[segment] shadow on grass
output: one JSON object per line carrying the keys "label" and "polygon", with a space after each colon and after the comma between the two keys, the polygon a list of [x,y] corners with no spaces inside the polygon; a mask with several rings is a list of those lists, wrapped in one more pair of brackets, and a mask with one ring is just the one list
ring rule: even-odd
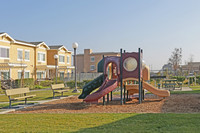
{"label": "shadow on grass", "polygon": [[[123,132],[127,133],[140,132],[186,132],[193,132],[198,131],[200,130],[200,126],[198,126],[199,124],[200,114],[137,114],[130,117],[123,119],[107,124],[102,125],[100,126],[82,129],[78,131],[77,131],[73,133],[85,132],[89,133],[98,132],[112,132],[119,133]],[[89,123],[92,124],[92,123],[93,122]]]}

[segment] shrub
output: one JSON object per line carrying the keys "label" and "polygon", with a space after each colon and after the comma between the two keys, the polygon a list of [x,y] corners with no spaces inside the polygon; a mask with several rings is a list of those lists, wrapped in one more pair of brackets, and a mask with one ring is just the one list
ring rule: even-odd
{"label": "shrub", "polygon": [[77,82],[77,86],[80,88],[84,88],[82,87],[86,84],[83,82]]}
{"label": "shrub", "polygon": [[[32,78],[27,78],[22,80],[24,80],[24,87],[26,87],[33,88],[34,86],[34,79]],[[21,84],[21,79],[16,79],[14,82],[17,88],[18,87],[19,88]]]}
{"label": "shrub", "polygon": [[189,77],[190,81],[190,85],[191,84],[195,81],[195,78],[193,77]]}
{"label": "shrub", "polygon": [[200,84],[200,76],[196,76],[196,83]]}
{"label": "shrub", "polygon": [[85,85],[91,81],[93,80],[83,80],[84,85]]}
{"label": "shrub", "polygon": [[48,87],[54,82],[50,80],[44,80],[46,81],[42,81],[41,80],[40,85],[44,87]]}
{"label": "shrub", "polygon": [[188,80],[186,78],[183,82],[183,84],[188,84]]}
{"label": "shrub", "polygon": [[184,76],[174,76],[170,77],[173,79],[177,79],[178,82],[182,82],[186,79],[185,78]]}
{"label": "shrub", "polygon": [[40,85],[35,85],[34,88],[37,89],[43,89],[44,87]]}
{"label": "shrub", "polygon": [[[72,89],[73,88],[75,88],[75,81],[69,81],[65,83],[68,87]],[[83,88],[83,87],[85,83],[83,82],[77,82],[77,87],[82,88]]]}
{"label": "shrub", "polygon": [[74,88],[75,86],[75,81],[69,81],[67,82],[66,83],[69,88]]}

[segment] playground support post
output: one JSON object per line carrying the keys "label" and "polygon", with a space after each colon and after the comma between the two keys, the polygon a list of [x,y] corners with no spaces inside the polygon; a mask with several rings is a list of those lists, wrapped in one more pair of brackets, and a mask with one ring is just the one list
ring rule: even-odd
{"label": "playground support post", "polygon": [[103,105],[105,105],[105,96],[103,96]]}
{"label": "playground support post", "polygon": [[109,92],[107,95],[107,103],[109,103]]}
{"label": "playground support post", "polygon": [[142,91],[141,78],[141,67],[142,65],[141,62],[142,64],[141,59],[141,50],[139,47],[138,51],[139,55],[138,67],[139,67],[138,71],[138,75],[139,89],[139,105],[142,101]]}
{"label": "playground support post", "polygon": [[[126,89],[124,84],[124,93],[123,91],[124,95],[124,96],[123,100],[125,101],[123,101],[125,105],[126,101]],[[124,53],[126,53],[126,50],[124,50]]]}
{"label": "playground support post", "polygon": [[126,88],[124,84],[124,105],[126,102]]}
{"label": "playground support post", "polygon": [[126,99],[127,97],[126,101],[128,101],[129,97],[128,93],[128,89],[126,92],[127,94]]}
{"label": "playground support post", "polygon": [[123,105],[123,88],[122,81],[123,83],[122,79],[123,81],[122,76],[122,62],[123,64],[122,59],[122,49],[120,49],[120,83],[121,93],[120,97],[121,95],[121,105]]}
{"label": "playground support post", "polygon": [[142,91],[142,102],[144,99],[144,93],[143,84],[143,80],[141,85]]}
{"label": "playground support post", "polygon": [[112,92],[111,90],[110,100],[112,101]]}
{"label": "playground support post", "polygon": [[[103,105],[105,105],[105,96],[103,96]],[[103,65],[104,67],[104,62],[105,62],[104,58],[104,54],[103,57]],[[103,77],[103,82],[105,79],[105,77]],[[104,68],[103,70],[103,75],[104,73]]]}

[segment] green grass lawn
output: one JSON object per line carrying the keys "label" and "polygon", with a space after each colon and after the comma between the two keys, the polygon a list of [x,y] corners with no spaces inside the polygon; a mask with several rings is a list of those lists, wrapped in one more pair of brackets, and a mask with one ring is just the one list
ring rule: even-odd
{"label": "green grass lawn", "polygon": [[[52,99],[53,96],[52,91],[53,90],[37,90],[39,91],[34,91],[30,92],[30,95],[35,95],[37,96],[33,98],[29,98],[28,101],[32,101],[43,100],[47,100]],[[74,95],[78,95],[81,93],[72,93],[73,90],[71,88],[68,92],[64,92],[64,96]],[[0,102],[7,102],[9,101],[7,96],[3,95],[0,95]],[[61,96],[61,94],[57,94],[54,96]],[[28,93],[27,95],[29,95]]]}
{"label": "green grass lawn", "polygon": [[14,114],[0,115],[1,119],[0,120],[0,132],[10,133],[15,132],[84,132],[89,133],[108,132],[112,133],[131,132],[129,133],[136,132],[149,132],[153,133],[160,132],[200,132],[200,114],[143,114],[125,113],[111,114],[106,114]]}
{"label": "green grass lawn", "polygon": [[190,88],[195,89],[200,89],[200,86],[198,85],[194,86],[190,86]]}
{"label": "green grass lawn", "polygon": [[200,89],[192,89],[192,91],[172,91],[169,93],[174,94],[200,94]]}

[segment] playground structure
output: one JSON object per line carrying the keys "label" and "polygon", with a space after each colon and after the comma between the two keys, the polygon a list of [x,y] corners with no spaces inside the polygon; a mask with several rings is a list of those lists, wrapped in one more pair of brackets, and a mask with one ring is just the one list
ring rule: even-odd
{"label": "playground structure", "polygon": [[[144,89],[145,89],[158,96],[162,97],[166,97],[170,96],[170,92],[167,90],[161,90],[151,85],[147,82],[145,82],[150,80],[150,75],[149,68],[142,62],[143,52],[139,47],[138,52],[122,52],[122,48],[120,51],[120,56],[113,56],[103,57],[103,59],[99,62],[98,66],[98,70],[99,72],[103,72],[103,74],[95,79],[84,86],[82,93],[79,97],[79,99],[85,99],[82,101],[93,103],[97,103],[99,99],[103,97],[103,104],[105,104],[105,95],[107,95],[107,103],[109,100],[109,92],[111,95],[111,101],[112,99],[112,91],[118,87],[120,86],[120,94],[121,104],[125,103],[128,98],[128,96],[137,93],[139,94],[139,104],[140,102],[141,104],[144,99]],[[97,91],[91,94],[89,93],[98,88],[99,88]]]}

